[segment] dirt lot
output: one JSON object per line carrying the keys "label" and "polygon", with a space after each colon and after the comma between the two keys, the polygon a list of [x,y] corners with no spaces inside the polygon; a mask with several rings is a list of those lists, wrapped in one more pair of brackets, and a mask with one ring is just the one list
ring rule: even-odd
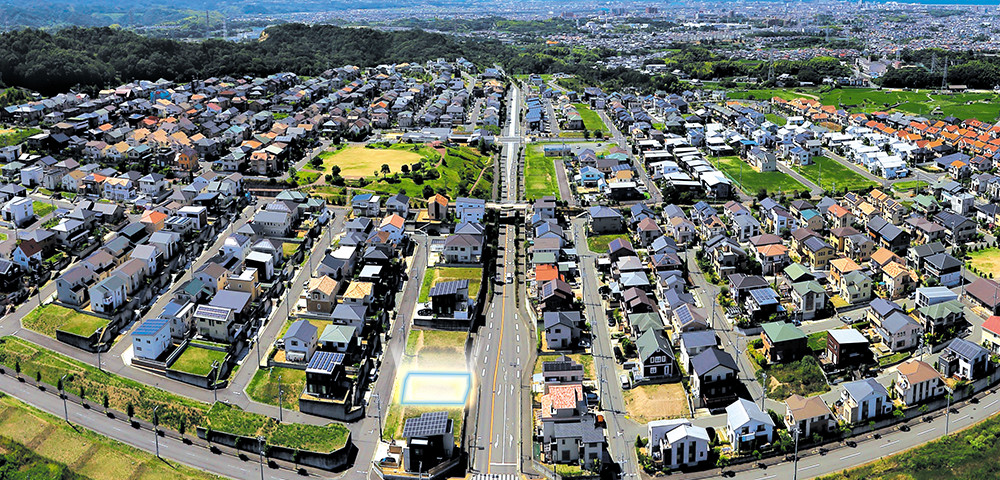
{"label": "dirt lot", "polygon": [[669,383],[671,384],[643,385],[625,391],[624,396],[628,415],[635,421],[643,424],[655,420],[685,417],[689,415],[688,403],[683,386],[679,383]]}

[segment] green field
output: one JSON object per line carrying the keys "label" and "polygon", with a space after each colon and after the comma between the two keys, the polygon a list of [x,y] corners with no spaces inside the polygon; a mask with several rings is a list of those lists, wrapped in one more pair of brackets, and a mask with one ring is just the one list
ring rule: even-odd
{"label": "green field", "polygon": [[920,180],[914,180],[910,181],[897,182],[892,184],[892,189],[898,191],[919,190],[924,188],[928,186],[927,182]]}
{"label": "green field", "polygon": [[61,330],[81,336],[88,337],[97,330],[108,325],[108,321],[95,316],[77,312],[71,309],[52,304],[48,304],[37,308],[28,313],[22,320],[24,327],[55,338],[56,330]]}
{"label": "green field", "polygon": [[33,201],[33,210],[36,216],[40,218],[45,216],[55,211],[56,207],[52,204],[45,203],[38,201]]}
{"label": "green field", "polygon": [[0,401],[0,432],[4,433],[0,440],[0,463],[5,473],[3,478],[17,479],[108,480],[134,479],[141,480],[168,479],[190,480],[197,479],[217,479],[221,478],[177,462],[155,457],[149,453],[113,440],[78,426],[67,424],[63,419],[38,410],[10,397],[4,396]]}
{"label": "green field", "polygon": [[769,397],[777,399],[783,399],[793,394],[798,394],[804,396],[819,394],[830,390],[817,360],[811,356],[806,356],[800,360],[771,365],[767,368]]}
{"label": "green field", "polygon": [[718,168],[748,195],[754,195],[761,190],[765,190],[770,194],[809,191],[805,186],[785,173],[776,171],[770,172],[756,172],[745,162],[736,156],[726,156],[724,157],[709,157],[709,161]]}
{"label": "green field", "polygon": [[3,147],[20,144],[30,137],[43,132],[39,128],[22,129],[8,129],[0,128],[0,147]]}
{"label": "green field", "polygon": [[580,103],[577,103],[573,104],[579,114],[580,114],[586,129],[592,131],[590,132],[602,131],[608,135],[610,132],[598,113],[590,109],[588,105]]}
{"label": "green field", "polygon": [[769,100],[776,96],[788,100],[799,98],[810,97],[810,95],[801,94],[788,89],[783,89],[778,88],[774,89],[754,89],[743,91],[739,90],[727,91],[727,97],[736,100],[740,99],[759,100]]}
{"label": "green field", "polygon": [[238,408],[220,402],[213,405],[208,414],[207,426],[211,429],[250,437],[263,435],[269,444],[286,446],[290,448],[326,452],[344,447],[350,431],[342,425],[334,424],[319,426],[289,423],[278,423],[276,419],[243,411]]}
{"label": "green field", "polygon": [[[348,184],[379,193],[390,195],[403,193],[412,198],[426,198],[423,191],[427,187],[452,199],[462,196],[488,199],[492,193],[493,173],[493,160],[491,155],[484,155],[475,149],[463,146],[446,148],[444,158],[439,152],[427,145],[396,144],[386,148],[348,147],[335,154],[321,154],[320,158],[326,156],[323,167],[325,172],[335,164],[341,167],[341,175],[348,179],[353,171],[368,178],[351,180]],[[346,164],[352,169],[346,170],[344,165],[339,163],[342,159],[373,154],[383,156],[377,161],[366,159]],[[382,164],[389,164],[391,174],[383,177],[380,168]],[[330,186],[317,184],[310,192],[322,192]],[[402,173],[402,165],[407,165],[408,173]],[[377,170],[378,176],[373,175]]]}
{"label": "green field", "polygon": [[545,157],[543,151],[543,144],[528,145],[525,150],[525,197],[530,201],[549,195],[553,195],[561,200],[556,175],[554,162],[558,159],[551,157]]}
{"label": "green field", "polygon": [[280,384],[282,408],[294,410],[299,410],[299,398],[305,387],[305,370],[276,367],[268,369],[261,369],[257,371],[246,390],[252,399],[258,402],[278,406],[279,388]]}
{"label": "green field", "polygon": [[168,368],[188,373],[198,376],[206,376],[211,372],[213,362],[223,362],[228,354],[225,352],[199,347],[193,344],[189,344],[181,354]]}
{"label": "green field", "polygon": [[1000,416],[990,416],[980,423],[967,429],[889,457],[883,457],[869,464],[839,473],[822,477],[822,480],[843,480],[856,479],[879,480],[949,480],[990,479],[997,478],[997,473],[1000,469]]}
{"label": "green field", "polygon": [[418,302],[426,302],[428,299],[428,294],[433,285],[439,282],[465,279],[469,280],[469,296],[475,298],[479,291],[482,282],[483,268],[472,267],[468,268],[460,267],[434,267],[426,270],[421,286],[419,298]]}
{"label": "green field", "polygon": [[849,191],[859,191],[878,186],[876,182],[870,180],[846,166],[832,159],[822,156],[815,156],[811,165],[793,167],[796,171],[815,184],[828,191],[840,190],[845,188]]}
{"label": "green field", "polygon": [[587,242],[589,250],[596,253],[609,253],[609,243],[614,240],[620,238],[628,240],[628,235],[622,234],[611,234],[607,235],[587,235]]}
{"label": "green field", "polygon": [[1000,278],[1000,249],[994,248],[990,248],[966,253],[971,259],[967,264],[986,275],[995,278]]}
{"label": "green field", "polygon": [[301,186],[302,185],[309,185],[316,181],[323,173],[316,171],[306,169],[308,170],[302,170],[296,171],[295,178],[297,184]]}
{"label": "green field", "polygon": [[766,113],[765,118],[775,124],[783,127],[786,123],[785,117],[777,115],[778,114]]}
{"label": "green field", "polygon": [[[127,411],[127,405],[132,404],[135,409],[135,417],[151,422],[153,409],[159,407],[158,414],[161,425],[176,431],[183,422],[189,431],[193,431],[193,426],[207,426],[210,419],[219,412],[210,410],[210,405],[134,381],[94,367],[53,352],[13,336],[0,338],[0,364],[12,372],[17,364],[21,366],[21,376],[34,378],[40,372],[43,381],[54,385],[62,375],[68,375],[64,383],[67,391],[77,393],[80,386],[84,386],[86,398],[98,405],[103,396],[107,394],[110,407],[121,412]],[[268,444],[297,448],[322,449],[333,442],[342,445],[347,433],[347,429],[339,425],[322,426],[281,424],[265,431]],[[225,417],[212,425],[218,430],[222,429],[219,425],[233,424],[261,425],[269,421],[276,424],[275,420],[239,410],[232,409],[225,411]]]}

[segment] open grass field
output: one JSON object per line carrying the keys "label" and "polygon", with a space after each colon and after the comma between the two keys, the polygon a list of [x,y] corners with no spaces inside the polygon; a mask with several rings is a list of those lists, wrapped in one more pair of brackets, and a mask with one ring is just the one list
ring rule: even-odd
{"label": "open grass field", "polygon": [[768,172],[756,172],[745,162],[736,156],[726,156],[722,157],[708,157],[710,162],[718,168],[738,186],[745,193],[752,196],[762,189],[770,193],[781,193],[809,191],[805,186],[787,174],[778,171]]}
{"label": "open grass field", "polygon": [[988,249],[967,253],[972,259],[968,262],[969,266],[973,267],[988,276],[992,274],[994,278],[1000,278],[1000,249],[996,248],[990,248]]}
{"label": "open grass field", "polygon": [[798,361],[771,365],[767,368],[768,378],[768,388],[769,394],[772,398],[783,399],[793,394],[808,396],[824,393],[830,390],[817,360],[811,356],[807,356]]}
{"label": "open grass field", "polygon": [[591,109],[588,105],[581,103],[573,104],[577,111],[581,116],[585,128],[591,132],[602,131],[609,135],[610,132],[598,113]]}
{"label": "open grass field", "polygon": [[324,174],[318,171],[305,169],[303,170],[296,171],[295,178],[298,185],[308,185],[314,183],[318,178]]}
{"label": "open grass field", "polygon": [[0,129],[0,147],[4,147],[18,144],[23,142],[28,138],[43,131],[34,127],[29,129]]}
{"label": "open grass field", "polygon": [[482,281],[482,269],[474,267],[465,268],[463,267],[434,267],[426,270],[422,283],[418,302],[426,302],[428,298],[428,294],[433,285],[438,282],[467,279],[469,282],[469,292],[470,297],[474,297],[478,294]]}
{"label": "open grass field", "polygon": [[831,475],[821,477],[821,480],[843,480],[856,479],[879,480],[934,480],[989,479],[996,478],[996,472],[1000,470],[1000,416],[990,416],[980,423],[964,430],[895,455],[882,458],[866,465]]}
{"label": "open grass field", "polygon": [[906,181],[894,183],[892,185],[892,189],[901,192],[912,190],[919,190],[924,188],[928,186],[927,182],[920,180],[914,180],[910,181]]}
{"label": "open grass field", "polygon": [[785,117],[776,114],[770,113],[765,114],[765,118],[769,121],[777,125],[782,126],[786,125],[786,121]]}
{"label": "open grass field", "polygon": [[449,416],[453,421],[456,441],[459,437],[464,416],[464,407],[454,406],[425,406],[401,405],[400,400],[403,379],[408,372],[425,372],[432,371],[449,372],[464,371],[466,363],[464,347],[468,335],[464,332],[428,330],[411,330],[406,342],[404,360],[397,373],[391,402],[388,407],[384,433],[388,437],[399,438],[406,419],[416,417],[424,413],[435,411],[447,411]]}
{"label": "open grass field", "polygon": [[791,89],[785,89],[778,88],[774,89],[753,89],[744,91],[736,90],[727,92],[727,97],[735,100],[739,99],[758,100],[768,101],[776,96],[787,100],[791,100],[797,98],[814,98],[813,94],[808,95],[792,91]]}
{"label": "open grass field", "polygon": [[61,330],[85,337],[91,335],[98,329],[107,326],[108,321],[95,316],[77,312],[71,309],[52,304],[48,304],[34,309],[23,318],[22,323],[27,328],[55,338],[56,330]]}
{"label": "open grass field", "polygon": [[[126,478],[145,479],[165,478],[187,480],[221,478],[176,462],[157,458],[153,455],[107,438],[85,429],[68,425],[61,419],[30,407],[10,397],[4,397],[0,402],[0,429],[5,437],[0,437],[0,450],[6,467],[23,475],[15,478],[63,478],[67,479],[86,478],[97,480],[118,480]],[[64,476],[55,472],[70,471],[87,477],[75,477],[68,473]],[[30,451],[25,445],[31,445]]]}
{"label": "open grass field", "polygon": [[286,423],[279,424],[276,419],[242,411],[237,407],[227,405],[223,403],[215,403],[209,412],[207,425],[215,430],[253,437],[259,435],[265,436],[269,444],[322,452],[327,452],[344,447],[350,431],[342,425],[333,423],[323,426]]}
{"label": "open grass field", "polygon": [[170,365],[170,369],[177,370],[200,376],[208,375],[211,371],[213,362],[223,362],[228,353],[215,350],[204,348],[189,344],[177,359]]}
{"label": "open grass field", "polygon": [[849,191],[860,191],[879,185],[875,182],[870,180],[835,160],[822,156],[817,156],[813,158],[813,164],[793,167],[797,172],[825,190],[832,191],[846,188]]}
{"label": "open grass field", "polygon": [[[107,395],[111,409],[125,412],[129,403],[135,407],[135,417],[148,421],[153,419],[152,411],[157,405],[161,425],[176,431],[182,422],[193,432],[193,426],[208,426],[210,417],[214,423],[212,427],[222,431],[221,426],[231,424],[260,425],[266,422],[264,417],[221,405],[227,409],[223,419],[215,420],[216,411],[210,412],[210,405],[134,381],[93,367],[45,349],[13,336],[0,337],[0,364],[13,371],[16,364],[21,366],[23,376],[34,377],[36,373],[41,373],[43,382],[55,384],[62,375],[69,374],[64,384],[67,391],[77,393],[80,386],[84,386],[86,398],[100,405],[103,395]],[[340,425],[322,426],[280,424],[267,429],[265,436],[270,444],[298,448],[322,449],[331,443],[339,442],[342,447],[348,431]],[[297,433],[302,438],[292,441]]]}
{"label": "open grass field", "polygon": [[305,388],[305,370],[276,367],[270,369],[257,371],[246,390],[252,399],[258,402],[273,405],[278,405],[279,385],[281,390],[281,407],[294,410],[299,410],[299,398]]}
{"label": "open grass field", "polygon": [[681,383],[670,383],[666,384],[642,385],[624,391],[624,398],[628,414],[631,419],[642,424],[655,420],[686,417],[690,414],[684,388]]}
{"label": "open grass field", "polygon": [[38,201],[33,201],[33,210],[36,216],[40,218],[45,216],[53,212],[57,208],[52,204],[46,203]]}
{"label": "open grass field", "polygon": [[808,335],[808,348],[814,352],[820,352],[826,349],[827,343],[827,337],[828,335],[826,331],[822,331],[818,332],[815,332]]}
{"label": "open grass field", "polygon": [[399,145],[389,149],[369,148],[361,146],[350,146],[335,152],[324,152],[319,156],[324,159],[323,167],[324,173],[328,173],[333,165],[338,165],[341,169],[340,174],[346,178],[373,177],[375,172],[379,172],[382,164],[388,164],[392,172],[399,172],[401,166],[419,162],[422,157],[421,152],[407,149],[408,145]]}
{"label": "open grass field", "polygon": [[553,195],[560,198],[554,163],[556,159],[552,157],[544,157],[543,146],[539,144],[527,146],[525,150],[525,196],[530,201],[548,195]]}
{"label": "open grass field", "polygon": [[587,242],[589,250],[596,253],[609,253],[609,243],[618,238],[628,239],[628,235],[624,234],[611,234],[607,235],[587,235]]}

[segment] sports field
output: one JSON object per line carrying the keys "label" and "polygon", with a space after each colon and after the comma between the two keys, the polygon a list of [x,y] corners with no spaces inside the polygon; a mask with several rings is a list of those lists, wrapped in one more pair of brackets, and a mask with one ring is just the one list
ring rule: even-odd
{"label": "sports field", "polygon": [[366,148],[362,146],[350,146],[335,152],[324,152],[319,155],[324,160],[323,165],[324,172],[328,173],[334,164],[341,168],[340,175],[346,178],[373,177],[377,171],[381,175],[381,165],[388,164],[391,172],[399,172],[402,165],[407,165],[419,162],[422,158],[420,154],[414,151],[401,148],[391,148],[387,149],[375,148]]}

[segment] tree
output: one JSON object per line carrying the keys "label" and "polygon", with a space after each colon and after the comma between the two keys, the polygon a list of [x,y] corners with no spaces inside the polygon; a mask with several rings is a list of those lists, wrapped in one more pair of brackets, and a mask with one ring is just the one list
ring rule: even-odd
{"label": "tree", "polygon": [[333,165],[331,168],[331,175],[335,176],[339,176],[341,172],[341,168],[337,165]]}
{"label": "tree", "polygon": [[382,164],[380,170],[383,176],[384,177],[390,173],[390,166],[387,164]]}
{"label": "tree", "polygon": [[429,199],[430,197],[434,196],[435,192],[433,188],[429,185],[425,185],[422,190],[422,195],[425,199]]}
{"label": "tree", "polygon": [[185,435],[186,431],[186,419],[182,417],[179,420],[178,428],[178,432],[181,436]]}
{"label": "tree", "polygon": [[298,468],[298,464],[300,460],[301,455],[301,451],[297,449],[293,451],[292,458],[296,469]]}
{"label": "tree", "polygon": [[20,361],[15,361],[15,371],[17,375],[18,378],[20,379],[21,370],[21,366],[19,362]]}
{"label": "tree", "polygon": [[41,383],[42,379],[42,375],[40,371],[37,371],[36,374],[36,383]]}
{"label": "tree", "polygon": [[404,174],[408,174],[410,170],[409,166],[405,164],[403,164],[400,168],[401,172]]}
{"label": "tree", "polygon": [[130,402],[129,402],[126,407],[126,413],[129,419],[130,424],[134,415],[135,411],[134,405]]}
{"label": "tree", "polygon": [[109,398],[107,394],[108,393],[103,393],[102,396],[102,404],[105,411],[109,410]]}
{"label": "tree", "polygon": [[85,392],[85,388],[81,383],[78,388],[78,392],[79,396],[81,399],[85,399],[85,395],[86,391]]}

